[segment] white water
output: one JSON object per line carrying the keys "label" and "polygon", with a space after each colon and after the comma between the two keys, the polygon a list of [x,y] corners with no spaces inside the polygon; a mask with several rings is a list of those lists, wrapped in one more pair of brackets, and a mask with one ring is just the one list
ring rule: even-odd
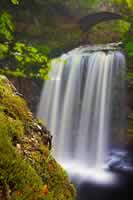
{"label": "white water", "polygon": [[125,125],[124,107],[125,95],[125,84],[124,80],[125,70],[125,59],[123,53],[116,51],[109,51],[106,53],[101,51],[90,53],[89,48],[86,47],[80,48],[63,55],[60,59],[54,60],[52,63],[51,80],[45,82],[38,111],[38,117],[41,118],[50,130],[53,136],[53,146],[54,155],[59,162],[68,168],[72,168],[77,165],[77,169],[100,169],[104,168],[110,149],[118,143],[123,136]]}

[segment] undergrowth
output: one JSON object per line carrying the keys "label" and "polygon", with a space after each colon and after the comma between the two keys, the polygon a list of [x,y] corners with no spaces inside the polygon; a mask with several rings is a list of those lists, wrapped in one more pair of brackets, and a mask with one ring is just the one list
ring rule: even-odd
{"label": "undergrowth", "polygon": [[70,183],[67,175],[65,171],[53,158],[50,150],[46,144],[44,144],[42,136],[40,132],[33,129],[34,123],[35,125],[35,120],[32,115],[27,106],[25,100],[15,94],[15,90],[8,80],[4,76],[0,76],[0,184],[6,187],[7,199],[14,200],[74,200],[76,192],[74,186]]}

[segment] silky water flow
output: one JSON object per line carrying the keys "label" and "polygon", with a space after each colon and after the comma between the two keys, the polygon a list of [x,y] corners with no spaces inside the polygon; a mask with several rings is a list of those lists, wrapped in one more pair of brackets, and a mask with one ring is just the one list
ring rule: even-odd
{"label": "silky water flow", "polygon": [[45,81],[38,110],[38,117],[42,119],[53,135],[53,150],[54,156],[58,162],[62,164],[70,174],[76,173],[82,176],[94,176],[98,178],[102,178],[105,176],[110,177],[110,175],[105,175],[104,171],[107,165],[108,156],[111,150],[121,145],[124,139],[125,124],[126,124],[124,108],[125,104],[125,57],[122,52],[115,50],[116,51],[109,50],[106,52],[101,50],[92,52],[90,47],[87,46],[78,48],[52,61],[52,69],[49,75],[50,76],[50,80]]}

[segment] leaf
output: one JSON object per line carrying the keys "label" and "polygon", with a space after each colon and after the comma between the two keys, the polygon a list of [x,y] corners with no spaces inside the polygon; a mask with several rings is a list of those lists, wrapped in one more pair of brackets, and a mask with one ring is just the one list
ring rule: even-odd
{"label": "leaf", "polygon": [[19,0],[11,0],[11,1],[14,5],[18,5],[19,4]]}
{"label": "leaf", "polygon": [[2,42],[4,40],[8,41],[7,40],[9,41],[13,39],[13,34],[15,30],[14,24],[12,18],[13,17],[9,14],[10,13],[4,12],[0,15],[0,39],[2,39]]}
{"label": "leaf", "polygon": [[9,48],[7,44],[1,44],[0,42],[0,59],[4,59],[7,55]]}

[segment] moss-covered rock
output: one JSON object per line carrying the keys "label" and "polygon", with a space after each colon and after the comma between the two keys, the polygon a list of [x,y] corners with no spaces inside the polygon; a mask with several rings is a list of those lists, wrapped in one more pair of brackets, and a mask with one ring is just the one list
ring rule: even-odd
{"label": "moss-covered rock", "polygon": [[11,84],[6,77],[0,75],[0,191],[0,199],[3,200],[5,199],[18,200],[75,200],[75,190],[74,186],[70,183],[67,175],[63,168],[55,161],[51,154],[51,136],[49,132],[46,128],[42,126],[40,122],[35,119],[32,114],[29,110],[25,101],[21,97],[17,95],[16,89]]}

